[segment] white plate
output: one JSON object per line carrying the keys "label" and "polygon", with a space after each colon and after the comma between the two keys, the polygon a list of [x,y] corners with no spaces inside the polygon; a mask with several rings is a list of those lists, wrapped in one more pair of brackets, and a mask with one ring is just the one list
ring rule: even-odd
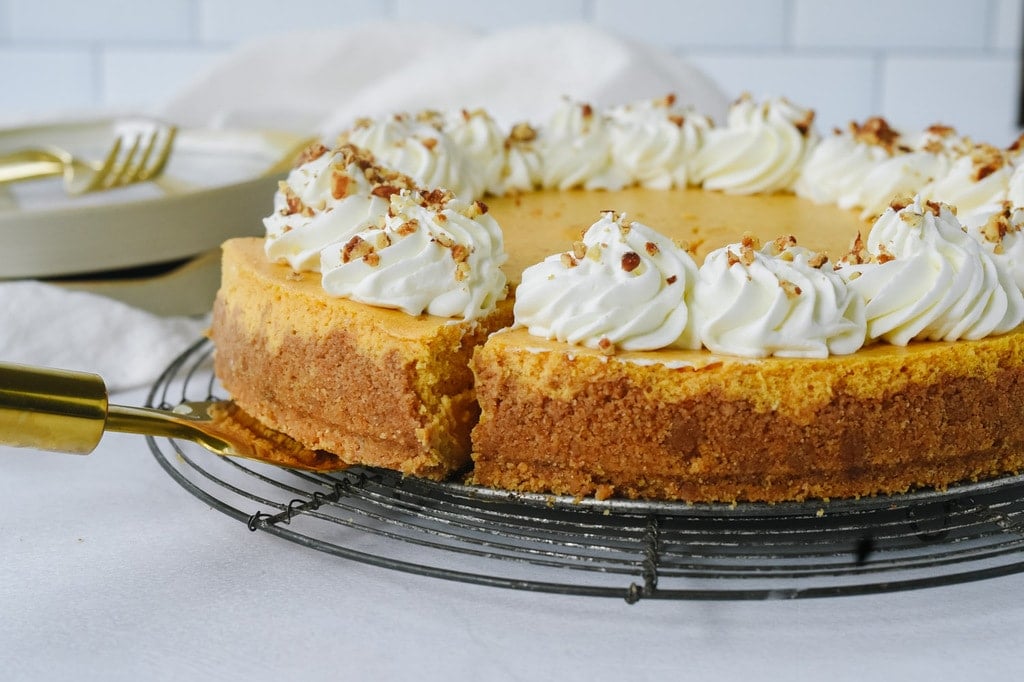
{"label": "white plate", "polygon": [[[262,218],[271,212],[273,192],[306,139],[292,134],[273,131],[225,131],[180,129],[164,175],[153,182],[77,197],[67,196],[58,177],[0,186],[0,279],[61,277],[104,272],[187,259],[215,248],[228,237],[263,234]],[[151,120],[122,118],[0,130],[0,153],[46,144],[58,145],[87,158],[101,158],[117,134],[124,129],[155,125]]]}

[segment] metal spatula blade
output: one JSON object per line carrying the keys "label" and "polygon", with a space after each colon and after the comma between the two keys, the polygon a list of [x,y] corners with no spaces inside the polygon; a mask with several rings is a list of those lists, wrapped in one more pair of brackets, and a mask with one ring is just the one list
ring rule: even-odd
{"label": "metal spatula blade", "polygon": [[165,437],[191,441],[219,455],[251,459],[276,465],[315,471],[339,470],[346,467],[337,457],[326,452],[309,450],[287,436],[263,427],[240,411],[231,401],[215,400],[182,403],[168,410],[110,404],[104,379],[95,374],[4,363],[0,363],[0,444],[75,454],[87,454],[93,451],[106,431],[113,431]]}

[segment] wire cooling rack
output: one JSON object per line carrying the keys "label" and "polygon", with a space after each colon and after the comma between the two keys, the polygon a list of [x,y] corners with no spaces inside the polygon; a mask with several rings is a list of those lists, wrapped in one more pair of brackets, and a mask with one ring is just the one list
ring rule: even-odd
{"label": "wire cooling rack", "polygon": [[[191,494],[249,527],[332,555],[400,571],[488,586],[562,594],[620,597],[633,604],[642,599],[740,600],[806,598],[893,592],[992,578],[1024,571],[1024,477],[1018,476],[950,489],[860,500],[777,504],[689,505],[680,503],[582,499],[506,492],[465,485],[406,478],[393,472],[358,468],[335,474],[314,474],[216,456],[189,442],[149,437],[150,448],[163,468]],[[148,404],[169,409],[184,400],[202,400],[222,394],[211,369],[212,345],[203,339],[169,366],[150,392]]]}

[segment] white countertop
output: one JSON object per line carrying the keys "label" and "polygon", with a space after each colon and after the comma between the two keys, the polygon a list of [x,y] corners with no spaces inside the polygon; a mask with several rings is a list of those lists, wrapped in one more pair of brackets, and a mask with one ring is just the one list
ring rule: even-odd
{"label": "white countertop", "polygon": [[[649,600],[630,605],[619,599],[540,594],[468,585],[377,568],[338,558],[256,531],[200,502],[162,471],[142,437],[108,433],[93,455],[82,457],[0,447],[0,667],[3,679],[224,679],[275,680],[330,676],[334,679],[741,679],[966,679],[983,671],[987,679],[1012,679],[1024,669],[1020,650],[1024,642],[1024,574],[941,588],[872,596],[768,602],[676,602]],[[115,402],[143,405],[145,390],[112,396]]]}

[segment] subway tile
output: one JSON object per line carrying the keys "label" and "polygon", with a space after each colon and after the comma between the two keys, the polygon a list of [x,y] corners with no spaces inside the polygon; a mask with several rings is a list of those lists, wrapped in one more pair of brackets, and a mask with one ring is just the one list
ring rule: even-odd
{"label": "subway tile", "polygon": [[1014,138],[1019,77],[1017,60],[1011,57],[959,58],[890,57],[884,65],[882,89],[882,111],[896,127],[919,128],[939,121],[955,126],[957,130],[978,140],[1004,146]]}
{"label": "subway tile", "polygon": [[102,77],[102,90],[99,99],[103,105],[113,108],[128,108],[151,109],[162,104],[183,87],[188,84],[226,53],[225,49],[202,48],[125,48],[105,51],[100,60]]}
{"label": "subway tile", "polygon": [[433,0],[427,3],[420,0],[397,0],[395,15],[396,20],[452,23],[492,31],[509,27],[550,22],[557,23],[582,22],[586,15],[586,4],[584,0],[562,0],[555,2],[548,0],[518,0],[514,2],[488,3],[484,10],[479,0]]}
{"label": "subway tile", "polygon": [[192,0],[161,0],[157,2],[135,3],[113,0],[8,0],[8,31],[11,41],[53,44],[109,41],[123,43],[134,43],[158,41],[183,41],[193,38]]}
{"label": "subway tile", "polygon": [[29,48],[0,48],[0,89],[3,93],[3,111],[5,118],[28,114],[71,113],[78,109],[90,109],[96,104],[93,56],[86,49],[70,49]]}
{"label": "subway tile", "polygon": [[994,10],[994,19],[993,34],[991,38],[991,46],[997,49],[1020,51],[1022,44],[1022,30],[1024,30],[1024,3],[1020,0],[996,0]]}
{"label": "subway tile", "polygon": [[956,0],[865,0],[795,0],[792,34],[793,44],[798,47],[855,47],[882,50],[916,48],[982,48],[987,42],[987,3]]}
{"label": "subway tile", "polygon": [[802,106],[813,108],[816,112],[815,125],[823,134],[835,127],[844,127],[852,119],[862,119],[875,113],[873,78],[874,72],[873,62],[869,57],[799,56],[784,54],[767,56],[759,51],[745,56],[727,56],[702,54],[698,52],[689,54],[689,59],[715,81],[731,98],[747,91],[758,99],[781,95]]}
{"label": "subway tile", "polygon": [[199,31],[203,41],[228,43],[288,31],[314,30],[333,27],[341,27],[371,20],[386,19],[390,14],[390,4],[374,0],[349,0],[345,2],[325,0],[228,0],[199,0]]}
{"label": "subway tile", "polygon": [[595,0],[594,21],[607,28],[654,45],[671,48],[716,46],[721,47],[777,47],[783,44],[786,31],[785,4],[783,0],[720,0],[714,3],[703,0],[680,0],[673,2],[662,0]]}

